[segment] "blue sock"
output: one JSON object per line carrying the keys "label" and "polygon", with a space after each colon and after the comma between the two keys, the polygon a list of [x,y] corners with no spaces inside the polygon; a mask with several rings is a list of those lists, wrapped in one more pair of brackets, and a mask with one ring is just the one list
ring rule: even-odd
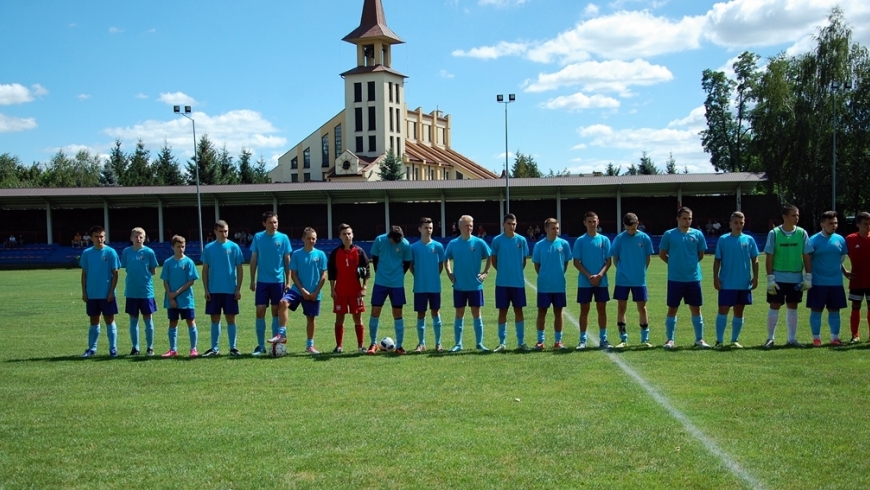
{"label": "blue sock", "polygon": [[744,318],[732,317],[732,343],[739,341],[739,336],[744,324]]}
{"label": "blue sock", "polygon": [[506,327],[507,329],[506,323],[499,323],[498,326],[498,334],[499,344],[502,345],[506,343],[507,332]]}
{"label": "blue sock", "polygon": [[820,336],[822,320],[822,312],[818,311],[811,311],[809,321],[813,338],[819,338]]}
{"label": "blue sock", "polygon": [[171,328],[171,326],[168,330],[168,338],[169,342],[170,350],[177,351],[177,328]]}
{"label": "blue sock", "polygon": [[642,344],[643,343],[648,343],[649,341],[649,329],[648,324],[644,325],[641,325],[641,329],[640,334]]}
{"label": "blue sock", "polygon": [[676,325],[677,321],[677,317],[673,317],[667,316],[665,323],[666,333],[666,337],[668,341],[673,341],[674,339]]}
{"label": "blue sock", "polygon": [[555,342],[559,343],[562,342],[563,334],[563,332],[561,331],[556,331],[554,334],[554,336]]}
{"label": "blue sock", "polygon": [[724,338],[724,334],[727,326],[728,315],[719,313],[721,314],[717,314],[715,327],[716,329],[716,339],[717,343],[722,343]]}
{"label": "blue sock", "polygon": [[832,336],[832,338],[839,338],[840,331],[841,325],[841,317],[839,311],[834,312],[829,312],[828,317],[828,321]]}
{"label": "blue sock", "polygon": [[227,330],[229,346],[231,350],[236,349],[237,335],[237,325],[234,323],[227,325]]}
{"label": "blue sock", "polygon": [[601,328],[599,332],[599,339],[601,343],[604,343],[606,340],[607,342],[607,333],[606,328]]}
{"label": "blue sock", "polygon": [[425,346],[425,316],[424,318],[418,319],[416,327],[418,338],[418,343]]}
{"label": "blue sock", "polygon": [[91,325],[89,329],[88,336],[88,345],[89,350],[96,352],[97,350],[97,341],[100,334],[100,329],[101,331],[100,325]]}
{"label": "blue sock", "polygon": [[441,345],[442,329],[443,324],[442,319],[440,315],[433,317],[433,330],[435,337],[435,341],[436,345]]}
{"label": "blue sock", "polygon": [[519,322],[515,322],[515,327],[518,345],[522,345],[525,344],[524,337],[525,333],[524,320]]}
{"label": "blue sock", "polygon": [[474,318],[473,321],[474,332],[475,334],[476,345],[483,345],[483,322],[482,318]]}
{"label": "blue sock", "polygon": [[580,335],[580,342],[585,343],[588,341],[588,337],[587,332],[581,332]]}
{"label": "blue sock", "polygon": [[376,344],[378,341],[377,337],[378,337],[379,318],[371,317],[369,323],[370,338],[372,344]]}
{"label": "blue sock", "polygon": [[464,318],[456,318],[454,321],[454,337],[456,345],[462,345],[462,340],[464,325]]}
{"label": "blue sock", "polygon": [[132,347],[137,350],[139,350],[139,338],[138,317],[130,317],[129,322],[130,322],[129,329],[130,336]]}
{"label": "blue sock", "polygon": [[107,327],[107,337],[109,344],[111,350],[117,350],[117,327],[115,322],[111,322]]}
{"label": "blue sock", "polygon": [[272,336],[278,335],[280,326],[279,319],[277,316],[273,316],[272,319],[271,326]]}
{"label": "blue sock", "polygon": [[286,338],[286,327],[279,327],[276,334],[277,335]]}
{"label": "blue sock", "polygon": [[255,329],[258,343],[258,347],[263,348],[265,347],[266,322],[265,318],[256,318],[255,323]]}
{"label": "blue sock", "polygon": [[703,317],[699,315],[700,316],[692,316],[692,322],[696,337],[696,341],[703,339],[703,329],[704,331]]}
{"label": "blue sock", "polygon": [[310,339],[306,339],[306,348],[310,348],[314,346],[314,339],[312,338],[308,338]]}
{"label": "blue sock", "polygon": [[194,349],[197,347],[198,337],[198,331],[196,325],[189,327],[190,346],[190,349]]}
{"label": "blue sock", "polygon": [[153,317],[144,320],[145,328],[145,333],[147,348],[149,349],[153,349],[155,328],[154,329]]}
{"label": "blue sock", "polygon": [[403,347],[404,335],[405,332],[404,321],[403,319],[394,319],[394,327],[396,335],[396,348],[400,348]]}
{"label": "blue sock", "polygon": [[221,325],[220,321],[216,322],[211,322],[211,349],[215,351],[219,351],[219,340],[221,333]]}
{"label": "blue sock", "polygon": [[545,340],[545,330],[536,330],[537,336],[537,343],[543,343]]}

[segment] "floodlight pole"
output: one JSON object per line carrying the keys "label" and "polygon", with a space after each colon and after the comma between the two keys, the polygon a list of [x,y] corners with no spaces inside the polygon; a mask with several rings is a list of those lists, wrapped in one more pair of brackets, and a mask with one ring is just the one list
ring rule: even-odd
{"label": "floodlight pole", "polygon": [[189,115],[192,113],[191,106],[184,106],[184,112],[181,111],[179,106],[174,106],[174,112],[188,119],[192,122],[192,126],[194,147],[194,156],[196,185],[198,220],[198,226],[200,249],[200,253],[201,255],[205,245],[203,238],[202,210],[201,203],[199,164],[195,132],[195,120]]}
{"label": "floodlight pole", "polygon": [[505,214],[510,214],[510,203],[509,164],[508,157],[509,159],[508,146],[508,104],[515,101],[515,94],[508,94],[508,100],[504,100],[504,96],[500,93],[497,97],[497,102],[504,104],[505,114],[505,171],[504,169],[505,175]]}

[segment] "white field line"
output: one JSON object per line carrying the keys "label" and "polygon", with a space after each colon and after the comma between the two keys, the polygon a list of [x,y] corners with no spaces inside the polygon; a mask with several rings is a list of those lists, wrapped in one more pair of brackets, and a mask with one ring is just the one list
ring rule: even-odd
{"label": "white field line", "polygon": [[[606,356],[635,381],[640,387],[675,419],[683,425],[687,432],[700,442],[709,452],[715,456],[736,476],[755,489],[760,489],[764,488],[761,482],[751,474],[742,468],[734,458],[721,448],[699,428],[681,411],[672,405],[666,396],[661,393],[636,371],[617,355],[607,352]],[[579,330],[579,321],[569,313],[567,308],[563,308],[563,315]],[[589,343],[595,347],[599,347],[598,338],[594,334],[589,336]],[[527,280],[525,281],[533,290],[537,291],[536,286]]]}

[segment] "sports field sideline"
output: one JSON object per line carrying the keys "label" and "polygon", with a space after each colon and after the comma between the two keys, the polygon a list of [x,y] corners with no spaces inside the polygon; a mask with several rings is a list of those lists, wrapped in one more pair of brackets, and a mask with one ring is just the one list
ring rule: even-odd
{"label": "sports field sideline", "polygon": [[[87,339],[87,320],[80,297],[79,270],[0,271],[0,361],[3,375],[0,388],[0,488],[98,487],[305,488],[866,488],[870,482],[863,456],[870,434],[868,414],[870,343],[831,349],[758,348],[765,340],[763,291],[757,291],[754,305],[747,308],[742,350],[704,351],[689,347],[692,335],[687,310],[681,308],[674,353],[663,350],[665,265],[654,256],[649,272],[652,349],[633,347],[615,354],[602,351],[484,354],[466,350],[458,354],[310,356],[304,353],[304,321],[291,313],[288,344],[291,354],[281,359],[248,357],[254,344],[252,292],[243,293],[239,345],[245,356],[196,359],[122,356],[130,349],[125,315],[118,315],[120,358],[109,359],[104,333],[97,358],[79,359]],[[712,256],[703,260],[706,336],[712,338],[715,296],[711,282]],[[322,352],[333,348],[331,302],[325,293],[316,341]],[[484,308],[485,344],[495,345],[495,312],[489,283]],[[195,284],[201,346],[209,343],[200,283]],[[571,304],[566,317],[566,344],[576,345],[577,305]],[[167,347],[165,309],[155,314],[157,352]],[[808,312],[801,305],[798,340],[809,341]],[[639,342],[635,312],[629,307],[630,344]],[[392,322],[382,316],[381,335],[392,335]],[[610,325],[615,326],[615,303],[609,303]],[[534,268],[526,267],[526,279],[534,285]],[[447,325],[453,308],[444,307],[441,312]],[[412,325],[414,314],[406,306],[405,321]],[[467,327],[465,345],[473,345],[471,329]],[[862,322],[861,337],[867,340],[867,324]],[[551,321],[546,345],[553,345]],[[123,297],[123,270],[117,294]],[[535,314],[528,308],[527,326]]]}

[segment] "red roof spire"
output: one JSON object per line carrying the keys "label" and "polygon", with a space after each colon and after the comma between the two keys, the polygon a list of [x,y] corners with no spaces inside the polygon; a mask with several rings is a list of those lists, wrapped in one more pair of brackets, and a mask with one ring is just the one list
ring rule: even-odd
{"label": "red roof spire", "polygon": [[405,42],[393,32],[387,25],[381,0],[364,0],[364,4],[359,27],[343,38],[343,40],[352,43],[356,43],[361,40],[379,38],[385,40],[390,44],[397,44]]}

